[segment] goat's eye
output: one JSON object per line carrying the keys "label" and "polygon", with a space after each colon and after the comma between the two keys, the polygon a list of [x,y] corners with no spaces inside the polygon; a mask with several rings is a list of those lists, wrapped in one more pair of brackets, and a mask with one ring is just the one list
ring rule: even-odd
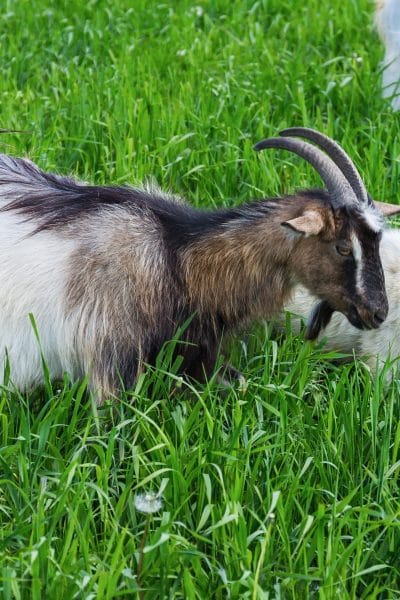
{"label": "goat's eye", "polygon": [[352,254],[352,247],[345,245],[337,245],[335,246],[337,253],[343,256],[351,256]]}

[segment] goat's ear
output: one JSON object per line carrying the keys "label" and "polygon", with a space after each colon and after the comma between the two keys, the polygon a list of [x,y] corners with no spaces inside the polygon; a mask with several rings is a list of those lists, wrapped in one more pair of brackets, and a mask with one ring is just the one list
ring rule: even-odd
{"label": "goat's ear", "polygon": [[313,210],[307,210],[300,216],[281,223],[282,226],[288,228],[296,234],[308,236],[314,235],[318,235],[322,231],[324,227],[324,222],[322,216],[319,211]]}
{"label": "goat's ear", "polygon": [[374,201],[375,206],[380,210],[385,217],[393,216],[400,213],[400,205],[396,205],[382,202],[378,201]]}

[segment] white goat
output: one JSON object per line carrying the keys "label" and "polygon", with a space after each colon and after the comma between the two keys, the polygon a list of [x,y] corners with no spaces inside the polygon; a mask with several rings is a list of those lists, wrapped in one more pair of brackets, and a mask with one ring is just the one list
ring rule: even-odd
{"label": "white goat", "polygon": [[384,67],[382,84],[383,88],[383,96],[391,99],[391,103],[394,110],[400,110],[400,0],[378,0],[375,19],[379,33],[385,46],[385,54],[383,64]]}

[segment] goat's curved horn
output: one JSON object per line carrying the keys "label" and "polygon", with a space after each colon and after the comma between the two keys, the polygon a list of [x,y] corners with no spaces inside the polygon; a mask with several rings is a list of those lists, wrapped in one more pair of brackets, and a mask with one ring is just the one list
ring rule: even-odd
{"label": "goat's curved horn", "polygon": [[268,138],[257,143],[253,148],[258,151],[268,148],[276,148],[285,149],[299,155],[312,165],[322,178],[326,186],[332,200],[339,205],[360,203],[347,179],[337,165],[324,152],[307,142],[289,137],[283,137],[279,138]]}
{"label": "goat's curved horn", "polygon": [[358,199],[364,203],[370,203],[370,199],[363,181],[356,167],[351,159],[344,150],[337,142],[325,135],[313,129],[300,127],[293,127],[282,130],[279,134],[284,137],[302,137],[310,140],[314,142],[327,153],[342,172],[348,181]]}

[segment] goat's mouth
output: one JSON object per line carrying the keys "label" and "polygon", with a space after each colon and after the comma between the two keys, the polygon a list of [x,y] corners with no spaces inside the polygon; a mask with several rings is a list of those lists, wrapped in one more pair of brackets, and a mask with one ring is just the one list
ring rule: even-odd
{"label": "goat's mouth", "polygon": [[351,305],[351,306],[348,312],[346,312],[346,316],[351,324],[358,329],[363,330],[367,330],[376,329],[382,324],[385,319],[378,311],[372,313],[368,311],[363,310],[359,310],[355,305]]}
{"label": "goat's mouth", "polygon": [[[348,310],[341,310],[353,326],[361,330],[369,330],[378,328],[383,322],[387,315],[387,309],[381,308],[374,311],[369,310],[362,306],[358,308],[353,303]],[[316,339],[323,329],[328,325],[335,310],[325,299],[315,305],[309,316],[306,332],[306,339],[311,340]]]}

